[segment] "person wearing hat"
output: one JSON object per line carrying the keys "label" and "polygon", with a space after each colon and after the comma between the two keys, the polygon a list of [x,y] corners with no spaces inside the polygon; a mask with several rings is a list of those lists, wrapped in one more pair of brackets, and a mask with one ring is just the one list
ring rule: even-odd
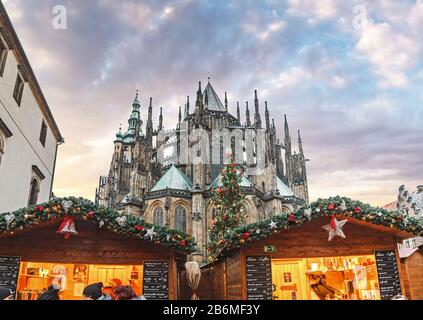
{"label": "person wearing hat", "polygon": [[12,291],[8,288],[2,287],[0,287],[0,301],[3,300],[14,300],[14,296]]}
{"label": "person wearing hat", "polygon": [[83,293],[84,300],[112,300],[110,299],[112,298],[107,295],[103,294],[102,290],[103,286],[103,283],[99,282],[97,283],[91,284],[84,288]]}

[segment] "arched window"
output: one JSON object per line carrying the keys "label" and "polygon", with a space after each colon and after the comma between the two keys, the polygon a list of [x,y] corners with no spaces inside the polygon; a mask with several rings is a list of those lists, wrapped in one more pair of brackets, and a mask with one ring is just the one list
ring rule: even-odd
{"label": "arched window", "polygon": [[1,163],[2,157],[4,153],[4,143],[3,138],[0,132],[0,165]]}
{"label": "arched window", "polygon": [[35,178],[33,178],[31,182],[30,188],[29,203],[30,207],[32,205],[36,205],[38,200],[38,196],[40,189],[38,180]]}
{"label": "arched window", "polygon": [[177,230],[184,232],[186,232],[186,211],[184,207],[180,205],[178,205],[174,210],[174,229]]}
{"label": "arched window", "polygon": [[158,206],[154,209],[153,214],[153,223],[154,225],[163,226],[163,211],[161,207]]}

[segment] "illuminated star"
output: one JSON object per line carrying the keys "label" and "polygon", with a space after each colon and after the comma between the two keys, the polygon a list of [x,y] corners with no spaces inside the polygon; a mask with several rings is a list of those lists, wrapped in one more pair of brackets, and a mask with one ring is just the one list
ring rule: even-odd
{"label": "illuminated star", "polygon": [[330,224],[321,227],[329,232],[328,241],[331,241],[336,235],[343,238],[346,238],[345,234],[344,234],[342,229],[344,225],[349,221],[347,220],[338,221],[333,215],[330,222]]}
{"label": "illuminated star", "polygon": [[275,229],[277,226],[277,225],[272,219],[269,225],[271,229]]}

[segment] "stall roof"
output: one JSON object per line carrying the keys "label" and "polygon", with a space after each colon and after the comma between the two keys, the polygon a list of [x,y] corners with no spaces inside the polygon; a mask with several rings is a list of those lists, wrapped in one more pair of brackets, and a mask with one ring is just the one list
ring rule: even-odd
{"label": "stall roof", "polygon": [[70,197],[71,198],[54,198],[48,202],[22,209],[9,213],[0,214],[0,236],[12,236],[18,233],[24,232],[38,225],[67,218],[72,218],[98,224],[99,228],[104,228],[115,233],[122,234],[132,238],[138,239],[173,248],[190,254],[196,250],[196,246],[195,239],[189,235],[179,231],[147,223],[140,218],[130,215],[121,214],[116,211],[103,206],[99,206],[86,199]]}
{"label": "stall roof", "polygon": [[[275,215],[271,218],[248,225],[245,225],[235,229],[226,236],[220,247],[215,245],[211,260],[214,261],[222,252],[247,245],[252,242],[268,238],[275,234],[291,228],[298,227],[320,217],[331,216],[345,217],[351,222],[357,224],[365,225],[380,232],[390,233],[400,239],[423,235],[423,219],[418,219],[404,215],[398,211],[387,210],[347,198],[338,196],[326,199],[319,199],[309,205],[302,206],[295,213]],[[239,241],[242,239],[246,241]]]}

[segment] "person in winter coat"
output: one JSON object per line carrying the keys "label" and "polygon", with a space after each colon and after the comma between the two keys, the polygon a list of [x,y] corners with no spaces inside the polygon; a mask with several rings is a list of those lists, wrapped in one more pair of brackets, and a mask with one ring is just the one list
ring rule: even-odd
{"label": "person in winter coat", "polygon": [[60,286],[56,284],[53,284],[49,286],[45,292],[41,294],[39,298],[36,300],[60,300],[59,294],[60,290]]}
{"label": "person in winter coat", "polygon": [[103,287],[103,283],[99,282],[97,283],[91,284],[84,288],[83,292],[84,300],[112,300],[111,297],[103,293],[102,289]]}
{"label": "person in winter coat", "polygon": [[8,288],[0,287],[0,301],[3,300],[14,300],[13,292]]}
{"label": "person in winter coat", "polygon": [[114,291],[114,300],[146,300],[144,296],[137,296],[134,291],[132,287],[130,286],[121,285],[121,286],[116,287]]}

